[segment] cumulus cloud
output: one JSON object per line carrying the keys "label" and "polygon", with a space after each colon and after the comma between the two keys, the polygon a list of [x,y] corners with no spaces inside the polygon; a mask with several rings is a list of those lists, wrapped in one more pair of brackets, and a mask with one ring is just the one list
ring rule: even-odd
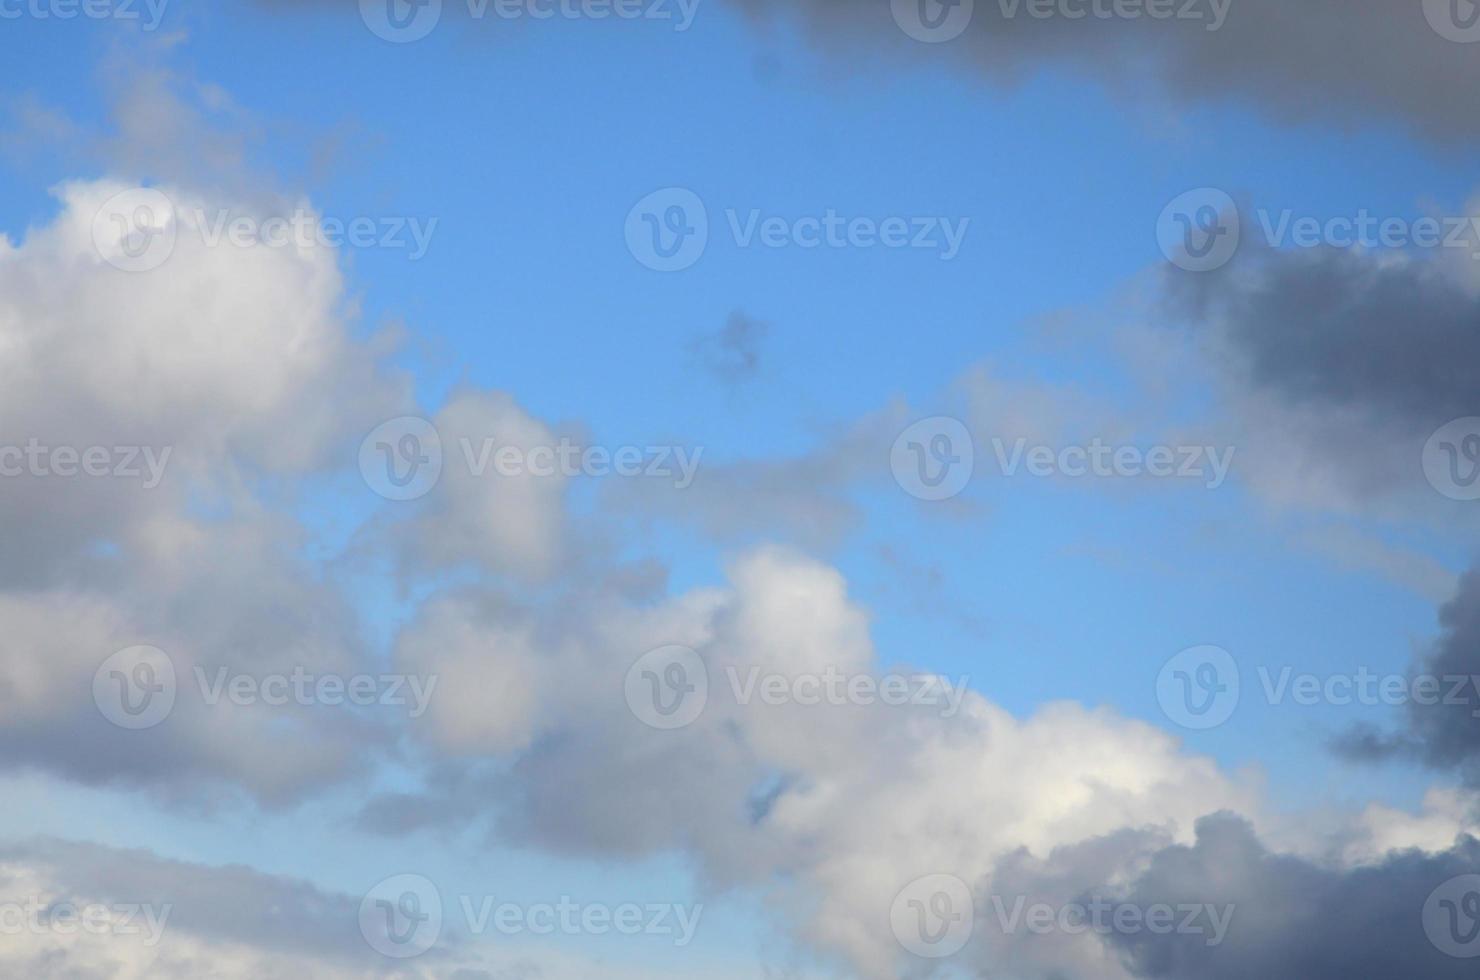
{"label": "cumulus cloud", "polygon": [[[1015,718],[976,693],[965,694],[953,714],[943,706],[767,703],[743,696],[747,676],[794,678],[834,671],[848,677],[911,671],[883,663],[871,644],[868,614],[852,601],[837,571],[790,551],[767,548],[747,553],[733,563],[727,588],[695,591],[650,607],[582,596],[579,603],[545,610],[516,609],[493,598],[438,600],[401,637],[398,656],[424,670],[462,672],[465,697],[437,700],[419,734],[444,759],[420,800],[415,794],[381,798],[367,811],[366,824],[393,833],[446,823],[487,822],[512,838],[575,853],[634,856],[676,850],[693,854],[714,884],[746,884],[772,892],[777,911],[804,941],[845,957],[863,976],[891,976],[898,954],[887,919],[894,895],[919,876],[946,868],[974,881],[1006,854],[1025,848],[1037,854],[1125,827],[1159,826],[1170,840],[1189,840],[1195,820],[1218,809],[1258,810],[1257,786],[1180,750],[1175,739],[1147,725],[1072,704],[1049,705],[1028,718]],[[693,724],[673,732],[645,725],[626,698],[628,671],[645,651],[671,644],[687,646],[703,660],[709,684],[708,702]]]}

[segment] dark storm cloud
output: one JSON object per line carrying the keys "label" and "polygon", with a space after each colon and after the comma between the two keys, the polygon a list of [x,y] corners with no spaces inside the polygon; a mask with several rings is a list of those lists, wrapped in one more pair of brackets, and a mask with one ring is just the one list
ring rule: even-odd
{"label": "dark storm cloud", "polygon": [[1137,976],[1183,980],[1230,980],[1254,976],[1267,980],[1321,980],[1357,977],[1473,977],[1474,961],[1450,956],[1435,945],[1430,933],[1443,937],[1444,920],[1424,912],[1433,891],[1455,878],[1480,871],[1480,842],[1466,837],[1447,853],[1432,855],[1416,851],[1392,854],[1379,865],[1349,870],[1326,868],[1296,857],[1270,853],[1257,839],[1250,824],[1225,813],[1199,821],[1195,845],[1170,847],[1159,853],[1123,899],[1139,907],[1207,903],[1234,908],[1229,931],[1221,943],[1210,945],[1205,934],[1183,931],[1158,936],[1148,931],[1112,933],[1109,941],[1123,952],[1128,966]]}
{"label": "dark storm cloud", "polygon": [[[1388,119],[1436,143],[1466,145],[1480,136],[1480,102],[1466,96],[1480,83],[1480,60],[1473,45],[1449,39],[1432,25],[1430,16],[1452,36],[1466,36],[1462,0],[1457,14],[1449,13],[1447,0],[1368,2],[1341,0],[1060,0],[975,0],[965,31],[946,44],[923,44],[907,35],[891,12],[891,0],[724,0],[756,21],[800,20],[817,43],[877,72],[879,57],[895,57],[901,62],[955,62],[996,84],[1018,84],[1047,65],[1100,81],[1119,94],[1176,106],[1232,103],[1250,106],[1281,123],[1321,123],[1351,129]],[[355,30],[363,30],[354,0],[252,0],[259,8],[285,13],[337,10]],[[464,29],[480,29],[465,0],[446,0],[441,20]],[[935,0],[925,0],[927,17],[942,13]],[[899,0],[905,18],[917,0]],[[1119,7],[1140,16],[1105,16]]]}
{"label": "dark storm cloud", "polygon": [[[1046,6],[1023,0],[976,0],[971,20],[962,35],[948,43],[925,45],[909,39],[894,20],[888,0],[732,0],[755,15],[801,14],[823,44],[891,48],[919,58],[955,59],[1004,84],[1022,80],[1043,65],[1054,65],[1107,82],[1115,90],[1172,104],[1247,103],[1281,123],[1321,122],[1352,129],[1386,117],[1438,143],[1469,143],[1480,134],[1480,102],[1461,97],[1480,81],[1480,61],[1473,46],[1447,39],[1429,23],[1424,3],[1260,0],[1181,0],[1153,5],[1171,13],[1158,19],[1143,14],[1152,4],[1127,4],[1144,12],[1136,19],[1094,16],[1095,8],[1114,10],[1111,0],[1060,0]],[[1442,0],[1432,0],[1430,12],[1442,25],[1450,15]],[[1034,9],[1051,11],[1048,16],[1033,16]]]}
{"label": "dark storm cloud", "polygon": [[[1402,757],[1416,758],[1431,767],[1458,772],[1470,786],[1480,786],[1480,688],[1475,687],[1480,675],[1480,570],[1472,569],[1463,576],[1455,596],[1439,610],[1441,635],[1411,669],[1413,698],[1408,701],[1403,727],[1397,732],[1383,732],[1370,727],[1354,728],[1337,743],[1338,750],[1349,757],[1372,760]],[[1426,694],[1418,685],[1421,678],[1431,682]]]}
{"label": "dark storm cloud", "polygon": [[[1001,914],[1008,914],[1016,897],[1057,908],[1067,902],[1087,906],[1095,901],[1145,914],[1161,906],[1176,912],[1154,930],[1150,918],[1117,920],[1107,912],[1097,933],[1105,951],[1133,976],[1166,980],[1332,980],[1336,978],[1473,977],[1475,962],[1443,953],[1430,936],[1443,940],[1448,923],[1430,896],[1455,878],[1480,871],[1480,842],[1464,837],[1445,853],[1395,852],[1376,865],[1356,868],[1325,867],[1298,856],[1271,853],[1244,819],[1224,812],[1199,820],[1193,845],[1170,845],[1157,832],[1132,830],[1058,849],[1042,862],[1019,853],[1004,860],[992,878],[994,896],[977,905],[978,924],[993,953],[1016,976],[1038,980],[1090,980],[1084,964],[1096,962],[1094,954],[1071,961],[1062,955],[1072,940],[1061,931],[1044,929],[1033,935],[1021,926],[1003,931]],[[1114,885],[1118,869],[1139,864],[1144,869],[1126,885]]]}
{"label": "dark storm cloud", "polygon": [[1215,274],[1190,276],[1168,270],[1174,308],[1193,322],[1214,327],[1253,391],[1297,407],[1334,410],[1382,426],[1398,425],[1425,436],[1442,423],[1480,410],[1480,300],[1465,292],[1443,269],[1428,261],[1383,262],[1355,251],[1334,249],[1250,252]]}

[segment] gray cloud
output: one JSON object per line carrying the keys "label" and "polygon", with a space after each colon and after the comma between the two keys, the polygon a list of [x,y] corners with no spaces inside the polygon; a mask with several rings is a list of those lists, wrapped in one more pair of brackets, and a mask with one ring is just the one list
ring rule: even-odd
{"label": "gray cloud", "polygon": [[731,386],[754,379],[760,369],[761,349],[768,330],[768,325],[747,315],[741,310],[730,315],[724,326],[717,331],[705,334],[692,345],[693,352],[705,369],[723,383]]}
{"label": "gray cloud", "polygon": [[1473,962],[1443,954],[1426,935],[1424,911],[1429,894],[1452,878],[1480,871],[1480,842],[1465,837],[1446,853],[1396,852],[1374,866],[1352,869],[1326,868],[1297,857],[1268,852],[1245,821],[1224,813],[1200,821],[1195,844],[1168,848],[1154,855],[1147,870],[1119,898],[1136,906],[1210,904],[1234,907],[1227,936],[1220,944],[1210,945],[1205,934],[1180,932],[1160,936],[1147,932],[1113,932],[1110,938],[1136,976],[1172,980],[1229,980],[1252,977],[1274,980],[1321,980],[1359,976],[1453,978],[1473,976]]}
{"label": "gray cloud", "polygon": [[1410,672],[1415,681],[1420,677],[1433,678],[1439,686],[1432,704],[1415,698],[1406,705],[1403,725],[1397,732],[1385,732],[1369,726],[1352,729],[1339,739],[1336,746],[1341,753],[1359,759],[1380,760],[1396,756],[1417,758],[1430,767],[1457,772],[1470,786],[1480,786],[1480,730],[1475,713],[1480,710],[1480,693],[1472,679],[1480,677],[1480,569],[1471,569],[1461,579],[1453,598],[1439,609],[1440,634],[1425,654],[1420,656]]}
{"label": "gray cloud", "polygon": [[1347,129],[1371,125],[1375,118],[1389,118],[1437,143],[1464,144],[1480,137],[1480,106],[1460,96],[1480,83],[1480,64],[1470,46],[1446,40],[1430,26],[1421,3],[1349,3],[1342,0],[1311,0],[1295,5],[1279,0],[1233,0],[1219,29],[1207,29],[1215,22],[1214,5],[1206,0],[1170,6],[1202,15],[1195,19],[1034,18],[1027,11],[1034,4],[976,0],[973,19],[962,36],[948,44],[924,45],[907,38],[892,19],[889,2],[859,3],[848,0],[734,0],[756,16],[802,18],[820,44],[844,50],[865,46],[916,60],[954,60],[1003,85],[1023,81],[1045,64],[1097,79],[1116,91],[1169,105],[1243,103],[1282,123],[1325,123]]}

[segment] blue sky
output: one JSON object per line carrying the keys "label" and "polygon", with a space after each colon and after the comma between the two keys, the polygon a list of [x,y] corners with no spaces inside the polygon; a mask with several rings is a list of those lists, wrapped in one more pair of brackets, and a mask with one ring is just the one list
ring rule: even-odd
{"label": "blue sky", "polygon": [[[323,217],[435,222],[426,252],[349,247],[312,260],[338,272],[324,316],[346,352],[301,372],[252,297],[279,287],[225,270],[187,279],[181,255],[128,287],[179,286],[181,331],[243,331],[236,355],[266,376],[217,402],[166,368],[171,342],[208,360],[231,345],[139,329],[96,346],[128,363],[145,354],[138,431],[173,440],[187,479],[180,518],[204,538],[233,527],[282,547],[280,597],[219,615],[237,638],[280,616],[274,601],[321,586],[336,598],[302,622],[352,621],[346,657],[402,670],[444,602],[485,603],[459,636],[487,629],[490,649],[531,623],[533,669],[550,689],[691,635],[716,679],[724,655],[793,648],[790,631],[812,628],[847,647],[855,609],[881,671],[903,666],[968,680],[974,694],[1017,720],[1067,701],[1079,716],[1044,744],[1104,740],[1112,756],[1137,721],[1171,737],[1168,774],[1128,776],[1144,746],[1097,764],[1115,789],[1061,836],[1015,842],[1046,858],[1119,827],[1140,831],[1162,817],[1160,791],[1243,813],[1272,850],[1328,859],[1344,843],[1380,837],[1361,816],[1370,805],[1411,815],[1392,847],[1443,849],[1474,825],[1466,756],[1396,706],[1263,704],[1255,668],[1421,673],[1436,649],[1462,650],[1473,513],[1423,482],[1424,439],[1458,414],[1437,396],[1467,354],[1447,318],[1416,307],[1411,360],[1375,353],[1363,299],[1327,296],[1326,263],[1376,284],[1411,273],[1428,296],[1445,283],[1468,326],[1476,281],[1469,252],[1263,249],[1253,240],[1259,208],[1325,218],[1470,215],[1469,120],[1343,93],[1337,37],[1312,69],[1249,53],[1246,75],[1274,80],[1207,94],[1177,85],[1178,46],[1149,25],[1100,25],[1143,71],[1111,71],[1101,44],[1065,30],[1064,51],[1083,44],[1083,64],[1032,44],[998,60],[1017,34],[929,46],[831,4],[703,3],[688,31],[663,22],[467,20],[455,10],[425,40],[397,45],[375,37],[351,4],[171,3],[157,32],[114,19],[0,20],[0,228],[12,245],[5,324],[86,323],[21,286],[56,274],[40,242],[70,206],[52,194],[62,183],[161,188],[224,208],[305,202]],[[750,732],[741,780],[783,779],[778,811],[802,829],[770,837],[766,819],[731,839],[677,810],[724,792],[666,795],[620,782],[624,763],[645,756],[591,721],[598,702],[567,692],[542,702],[515,666],[466,668],[502,687],[486,705],[435,706],[430,730],[396,720],[283,801],[265,790],[258,769],[298,739],[335,741],[278,719],[256,763],[147,744],[193,776],[53,764],[36,740],[67,739],[52,728],[4,740],[6,783],[20,804],[0,815],[0,836],[25,841],[41,834],[208,866],[239,866],[359,897],[378,877],[413,869],[464,893],[495,882],[510,902],[563,894],[616,903],[634,892],[707,903],[708,922],[685,960],[653,941],[624,946],[578,935],[519,951],[735,977],[793,966],[819,976],[914,975],[853,936],[847,882],[862,858],[809,852],[810,802],[793,786],[832,787],[829,749],[805,766]],[[689,491],[577,476],[548,504],[542,493],[441,487],[420,508],[388,504],[366,488],[353,453],[375,424],[412,413],[435,421],[453,466],[458,420],[484,412],[499,431],[576,433],[593,445],[702,447],[699,482]],[[6,578],[26,599],[58,590],[93,596],[123,568],[141,580],[105,597],[189,646],[193,618],[158,611],[193,601],[152,545],[170,510],[83,499],[121,564],[56,554]],[[998,475],[992,440],[1043,437],[1056,449],[1101,436],[1117,445],[1233,446],[1230,478],[1212,490],[1194,481],[1077,480]],[[947,218],[967,228],[960,250],[740,247],[724,216]],[[1158,247],[1157,219],[1168,202],[1194,188],[1227,191],[1243,215],[1244,245],[1230,268],[1197,278]],[[949,415],[968,421],[977,474],[957,498],[928,502],[890,475],[890,443],[909,423]],[[1226,723],[1185,729],[1158,702],[1157,673],[1175,653],[1209,643],[1232,652],[1243,668],[1243,702]],[[628,248],[623,225],[639,200],[666,187],[693,191],[711,222],[707,251],[691,268],[647,269]],[[82,437],[90,417],[77,377],[13,404],[4,442]],[[1456,78],[1462,49],[1409,16],[1384,72]],[[446,818],[400,834],[367,830],[363,808],[386,791],[420,801]],[[1393,761],[1354,760],[1332,744],[1359,724],[1411,737]],[[1270,17],[1252,0],[1208,42],[1237,53]],[[617,793],[611,809],[672,833],[573,829]],[[321,441],[290,465],[258,451],[243,418],[285,443]],[[802,596],[817,622],[762,629],[779,596]],[[930,770],[924,748],[905,765],[899,741],[852,747],[890,768]],[[1460,817],[1436,830],[1421,815],[1432,790],[1458,792]],[[0,500],[15,527],[45,525],[25,487]],[[13,377],[47,379],[73,361],[11,356]],[[507,697],[525,698],[529,731],[489,731]],[[702,768],[742,720],[674,763]],[[1076,789],[1036,788],[1056,827]],[[1008,843],[967,841],[959,853],[994,862]],[[1018,959],[1002,968],[1078,969],[1081,960]],[[201,560],[233,568],[237,552],[213,543]],[[77,295],[114,295],[63,267]],[[169,419],[203,416],[198,446]],[[79,652],[83,682],[111,648]]]}

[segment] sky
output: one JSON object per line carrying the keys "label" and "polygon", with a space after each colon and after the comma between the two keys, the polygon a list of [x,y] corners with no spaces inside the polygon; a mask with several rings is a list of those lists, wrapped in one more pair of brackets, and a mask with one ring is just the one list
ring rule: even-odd
{"label": "sky", "polygon": [[1473,573],[1480,483],[1480,199],[1463,167],[1480,143],[1480,7],[1464,1],[1225,0],[0,0],[0,795],[0,975],[22,977],[799,978],[1295,978],[1468,975],[1480,934],[1480,577]]}

